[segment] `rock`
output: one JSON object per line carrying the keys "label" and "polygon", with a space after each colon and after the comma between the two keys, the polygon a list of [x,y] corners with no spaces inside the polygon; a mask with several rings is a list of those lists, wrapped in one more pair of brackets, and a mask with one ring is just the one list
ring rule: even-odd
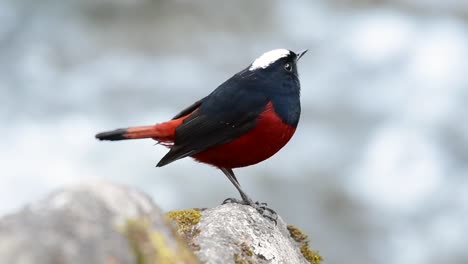
{"label": "rock", "polygon": [[164,215],[147,195],[132,189],[122,186],[104,183],[99,183],[91,185],[83,185],[62,190],[53,193],[46,198],[29,206],[14,214],[4,217],[0,221],[0,263],[19,264],[61,264],[104,263],[108,264],[145,263],[199,263],[196,258],[182,241],[175,235],[172,226],[166,222]]}
{"label": "rock", "polygon": [[[67,188],[53,193],[44,199],[28,206],[17,213],[0,218],[0,263],[19,264],[76,264],[80,263],[131,264],[150,264],[235,263],[320,263],[321,257],[308,247],[307,236],[294,227],[286,225],[280,216],[276,224],[263,217],[252,207],[235,204],[228,204],[209,209],[195,209],[171,211],[165,216],[147,195],[128,187],[107,183],[97,183]],[[167,222],[172,219],[173,223]]]}
{"label": "rock", "polygon": [[178,231],[185,239],[198,257],[204,263],[212,264],[223,263],[311,263],[318,264],[323,259],[317,253],[309,248],[307,236],[298,229],[291,225],[286,225],[280,216],[276,223],[261,216],[256,210],[249,206],[234,204],[225,204],[212,209],[193,209],[168,212],[168,216],[178,224]]}

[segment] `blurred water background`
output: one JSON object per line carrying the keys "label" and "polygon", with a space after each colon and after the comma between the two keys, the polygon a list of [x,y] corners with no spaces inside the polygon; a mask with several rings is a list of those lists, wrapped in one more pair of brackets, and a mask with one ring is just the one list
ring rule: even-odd
{"label": "blurred water background", "polygon": [[95,141],[94,134],[103,130],[132,125],[146,125],[166,120],[193,101],[207,94],[223,81],[250,63],[263,52],[276,48],[299,50],[309,47],[309,52],[300,62],[303,113],[297,133],[290,143],[273,158],[256,166],[237,170],[238,177],[247,192],[256,199],[266,201],[290,222],[302,227],[310,236],[313,248],[318,248],[328,263],[366,264],[375,263],[417,264],[422,263],[468,263],[467,237],[468,233],[468,1],[442,0],[203,1],[99,0],[0,0],[0,214],[4,214],[38,198],[53,189],[64,185],[98,179],[110,180],[135,186],[149,193],[163,209],[217,206],[224,198],[237,196],[235,189],[219,170],[186,159],[162,168],[153,167],[167,150],[149,140],[113,143]]}

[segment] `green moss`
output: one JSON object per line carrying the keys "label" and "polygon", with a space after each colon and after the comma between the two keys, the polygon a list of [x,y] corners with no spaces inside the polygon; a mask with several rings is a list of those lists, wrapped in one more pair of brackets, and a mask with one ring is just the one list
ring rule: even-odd
{"label": "green moss", "polygon": [[237,264],[253,264],[253,262],[252,261],[247,259],[241,254],[234,254],[234,263]]}
{"label": "green moss", "polygon": [[166,213],[166,217],[177,224],[177,232],[186,242],[192,250],[196,251],[200,249],[199,245],[198,245],[193,242],[193,238],[199,234],[200,230],[194,227],[194,226],[200,222],[201,214],[199,209],[187,209],[185,210],[174,210]]}
{"label": "green moss", "polygon": [[241,243],[240,247],[243,253],[244,254],[250,257],[252,257],[254,253],[253,252],[249,246],[244,242],[242,243]]}
{"label": "green moss", "polygon": [[239,245],[240,251],[241,249],[240,253],[238,253],[234,254],[234,263],[237,264],[250,264],[254,263],[252,258],[254,254],[254,253],[250,247],[244,242]]}
{"label": "green moss", "polygon": [[322,262],[323,258],[315,251],[311,249],[310,250],[308,236],[298,228],[293,225],[288,225],[287,228],[290,233],[290,235],[296,242],[300,244],[300,250],[302,254],[309,263],[315,264],[319,264]]}
{"label": "green moss", "polygon": [[152,229],[150,220],[145,218],[128,220],[123,229],[123,233],[127,238],[136,260],[135,263],[140,264],[166,263],[170,264],[174,263],[200,263],[183,242],[176,238],[177,243],[172,247],[168,245],[166,238],[161,232]]}
{"label": "green moss", "polygon": [[299,229],[293,225],[292,226],[291,224],[287,226],[288,231],[290,232],[290,236],[297,242],[301,243],[307,240],[308,236]]}
{"label": "green moss", "polygon": [[178,231],[185,234],[186,233],[193,231],[193,226],[199,223],[201,216],[201,212],[197,209],[189,209],[185,210],[176,210],[166,213],[166,216],[170,219],[176,222],[178,227]]}
{"label": "green moss", "polygon": [[301,246],[300,250],[302,254],[306,259],[309,263],[315,264],[319,264],[321,263],[323,259],[321,255],[317,254],[319,253],[311,249],[310,248],[308,242],[308,241]]}

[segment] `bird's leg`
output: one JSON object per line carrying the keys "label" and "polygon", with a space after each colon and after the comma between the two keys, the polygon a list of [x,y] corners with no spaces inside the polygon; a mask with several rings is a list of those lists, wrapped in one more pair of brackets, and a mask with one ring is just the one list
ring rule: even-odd
{"label": "bird's leg", "polygon": [[253,204],[253,200],[250,198],[248,196],[241,188],[239,183],[232,169],[221,168],[221,169],[231,182],[236,188],[239,192],[241,196],[242,200],[242,201],[236,200],[238,199],[230,198],[227,199],[222,203],[226,203],[228,201],[230,201],[247,205],[249,205]]}
{"label": "bird's leg", "polygon": [[236,203],[250,206],[256,209],[263,216],[275,222],[276,224],[277,216],[275,211],[267,207],[266,203],[253,202],[253,200],[242,190],[240,185],[232,169],[224,168],[220,168],[227,177],[240,193],[242,200],[240,200],[233,198],[228,198],[222,202],[223,204],[228,203]]}

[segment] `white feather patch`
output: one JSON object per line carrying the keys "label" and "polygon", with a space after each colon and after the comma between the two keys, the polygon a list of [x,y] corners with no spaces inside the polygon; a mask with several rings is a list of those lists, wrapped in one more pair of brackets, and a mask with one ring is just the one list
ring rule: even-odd
{"label": "white feather patch", "polygon": [[251,71],[261,68],[265,68],[279,59],[286,57],[290,55],[290,51],[285,49],[276,49],[267,52],[262,55],[255,60],[251,65],[249,69]]}

